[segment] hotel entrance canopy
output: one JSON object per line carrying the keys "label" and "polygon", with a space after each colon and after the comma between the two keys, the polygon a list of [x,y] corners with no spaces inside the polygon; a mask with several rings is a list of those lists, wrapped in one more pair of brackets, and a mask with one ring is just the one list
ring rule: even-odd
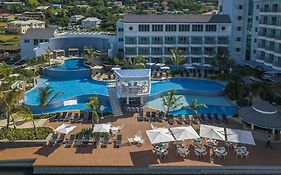
{"label": "hotel entrance canopy", "polygon": [[147,96],[150,94],[151,84],[151,70],[149,69],[123,69],[121,70],[115,70],[114,72],[116,76],[116,87],[117,91],[121,97],[134,97]]}

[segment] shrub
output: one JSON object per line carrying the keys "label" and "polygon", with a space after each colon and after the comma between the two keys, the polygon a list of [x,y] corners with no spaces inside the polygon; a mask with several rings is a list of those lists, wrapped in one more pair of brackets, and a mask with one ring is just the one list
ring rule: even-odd
{"label": "shrub", "polygon": [[32,128],[15,129],[11,128],[7,129],[0,129],[0,139],[7,139],[12,141],[15,140],[44,140],[49,134],[53,132],[54,131],[50,128],[44,127],[38,127],[36,133],[34,133],[34,129]]}

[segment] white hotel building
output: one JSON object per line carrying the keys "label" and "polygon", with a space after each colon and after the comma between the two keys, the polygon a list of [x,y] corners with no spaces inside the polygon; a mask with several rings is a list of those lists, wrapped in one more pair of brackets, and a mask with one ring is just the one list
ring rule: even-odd
{"label": "white hotel building", "polygon": [[229,15],[141,15],[125,14],[123,18],[117,22],[117,50],[119,54],[124,56],[124,58],[133,58],[139,55],[143,56],[150,62],[165,62],[165,58],[170,58],[172,55],[170,50],[177,48],[183,51],[187,62],[192,63],[208,63],[216,53],[218,47],[223,47],[229,51],[232,26]]}

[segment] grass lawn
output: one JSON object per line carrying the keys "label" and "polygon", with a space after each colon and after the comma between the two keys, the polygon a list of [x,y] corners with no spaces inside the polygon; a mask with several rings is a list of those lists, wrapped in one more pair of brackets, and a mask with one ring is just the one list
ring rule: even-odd
{"label": "grass lawn", "polygon": [[19,35],[7,34],[0,34],[0,46],[7,46],[5,45],[11,46],[15,46],[19,44],[20,37]]}
{"label": "grass lawn", "polygon": [[7,24],[7,22],[0,22],[0,28],[4,28]]}

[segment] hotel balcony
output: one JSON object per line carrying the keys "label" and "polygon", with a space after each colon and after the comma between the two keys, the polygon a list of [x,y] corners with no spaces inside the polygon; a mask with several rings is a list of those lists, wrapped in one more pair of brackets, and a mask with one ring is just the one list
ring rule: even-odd
{"label": "hotel balcony", "polygon": [[281,70],[281,61],[274,61],[272,65],[274,69],[276,69]]}

